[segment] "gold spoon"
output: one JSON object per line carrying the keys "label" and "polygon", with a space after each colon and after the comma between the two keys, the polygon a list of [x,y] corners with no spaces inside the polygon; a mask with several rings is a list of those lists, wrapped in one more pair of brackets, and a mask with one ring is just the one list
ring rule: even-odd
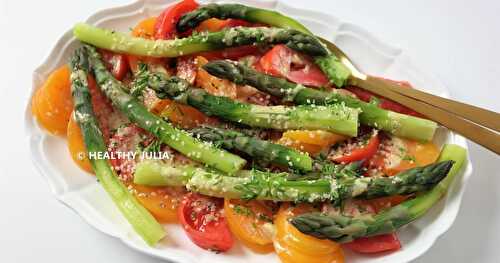
{"label": "gold spoon", "polygon": [[343,64],[351,70],[351,75],[348,80],[348,84],[359,87],[378,95],[382,96],[399,103],[416,111],[424,115],[428,118],[454,131],[500,155],[500,114],[495,112],[484,109],[478,107],[433,95],[416,89],[403,89],[397,84],[389,81],[364,74],[352,62],[342,50],[332,43],[320,37],[318,37],[330,50],[334,54],[338,57]]}

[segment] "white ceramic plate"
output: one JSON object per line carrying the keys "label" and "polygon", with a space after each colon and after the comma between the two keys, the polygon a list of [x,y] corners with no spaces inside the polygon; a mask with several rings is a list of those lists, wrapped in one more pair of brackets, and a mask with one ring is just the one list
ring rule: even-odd
{"label": "white ceramic plate", "polygon": [[[238,262],[280,262],[275,254],[261,255],[254,253],[238,244],[227,253],[217,254],[200,249],[189,240],[181,228],[175,225],[165,225],[169,236],[155,248],[148,247],[134,232],[93,177],[79,169],[70,158],[64,139],[48,135],[38,127],[30,113],[31,109],[28,102],[26,113],[26,126],[32,158],[38,170],[47,180],[53,192],[58,199],[76,212],[88,223],[106,234],[116,237],[129,246],[146,254],[179,263]],[[243,2],[249,5],[278,10],[297,19],[302,22],[315,33],[332,41],[342,48],[362,70],[370,74],[401,80],[407,80],[417,87],[425,87],[426,91],[436,94],[446,96],[448,91],[439,81],[416,66],[401,49],[386,44],[360,27],[323,13],[293,8],[280,1],[249,0]],[[406,262],[415,259],[431,247],[438,237],[449,229],[456,217],[466,182],[473,171],[469,160],[466,169],[456,180],[447,196],[422,218],[398,232],[404,248],[397,252],[385,255],[365,256],[347,253],[347,262]],[[133,4],[101,10],[88,18],[87,22],[94,25],[126,32],[141,19],[159,14],[173,0],[139,0]],[[68,30],[58,41],[45,60],[34,72],[32,92],[41,85],[51,71],[66,63],[71,53],[79,44]],[[467,147],[465,139],[444,129],[440,129],[435,139],[437,144],[452,143]]]}

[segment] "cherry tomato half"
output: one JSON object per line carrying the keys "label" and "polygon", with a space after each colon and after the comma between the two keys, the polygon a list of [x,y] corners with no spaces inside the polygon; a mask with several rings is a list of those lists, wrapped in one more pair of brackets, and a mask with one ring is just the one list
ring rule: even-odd
{"label": "cherry tomato half", "polygon": [[194,193],[188,193],[183,199],[178,211],[178,216],[182,226],[190,239],[197,245],[202,248],[221,252],[229,250],[233,246],[234,241],[225,217],[223,212],[224,202],[222,199],[213,198]]}

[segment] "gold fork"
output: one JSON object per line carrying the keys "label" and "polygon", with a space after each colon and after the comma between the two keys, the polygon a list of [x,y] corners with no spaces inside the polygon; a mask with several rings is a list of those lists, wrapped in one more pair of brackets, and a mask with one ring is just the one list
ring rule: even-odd
{"label": "gold fork", "polygon": [[424,115],[428,118],[454,131],[496,153],[500,155],[500,114],[495,112],[484,109],[464,103],[440,97],[415,89],[402,89],[398,84],[382,79],[367,75],[361,72],[347,56],[347,55],[334,44],[320,37],[318,38],[339,58],[341,62],[351,70],[351,75],[348,81],[349,85],[356,86],[399,103],[416,111]]}

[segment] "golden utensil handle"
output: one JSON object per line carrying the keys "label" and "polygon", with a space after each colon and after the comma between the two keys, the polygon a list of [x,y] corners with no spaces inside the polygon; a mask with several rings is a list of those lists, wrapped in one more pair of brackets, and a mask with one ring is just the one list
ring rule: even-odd
{"label": "golden utensil handle", "polygon": [[[498,114],[493,112],[485,114],[478,118],[473,113],[467,113],[467,109],[473,109],[476,113],[490,112],[474,106],[460,108],[460,104],[450,103],[455,101],[446,99],[445,103],[441,104],[442,100],[432,99],[424,99],[420,100],[410,97],[398,92],[393,89],[406,90],[397,84],[378,78],[368,76],[364,79],[352,77],[349,83],[399,103],[416,111],[426,116],[430,119],[458,133],[500,155],[500,134],[477,124],[478,120],[491,126],[497,129],[500,122],[500,118]],[[452,111],[445,110],[450,104],[454,105],[450,108],[459,109],[460,115]],[[459,116],[469,116],[463,118]],[[431,96],[426,97],[431,98]]]}
{"label": "golden utensil handle", "polygon": [[464,103],[441,97],[421,91],[422,90],[407,88],[402,88],[395,85],[389,81],[383,80],[387,82],[386,88],[398,93],[418,100],[425,103],[430,104],[459,116],[465,119],[467,119],[476,123],[494,130],[500,133],[500,114],[492,111],[488,110]]}

